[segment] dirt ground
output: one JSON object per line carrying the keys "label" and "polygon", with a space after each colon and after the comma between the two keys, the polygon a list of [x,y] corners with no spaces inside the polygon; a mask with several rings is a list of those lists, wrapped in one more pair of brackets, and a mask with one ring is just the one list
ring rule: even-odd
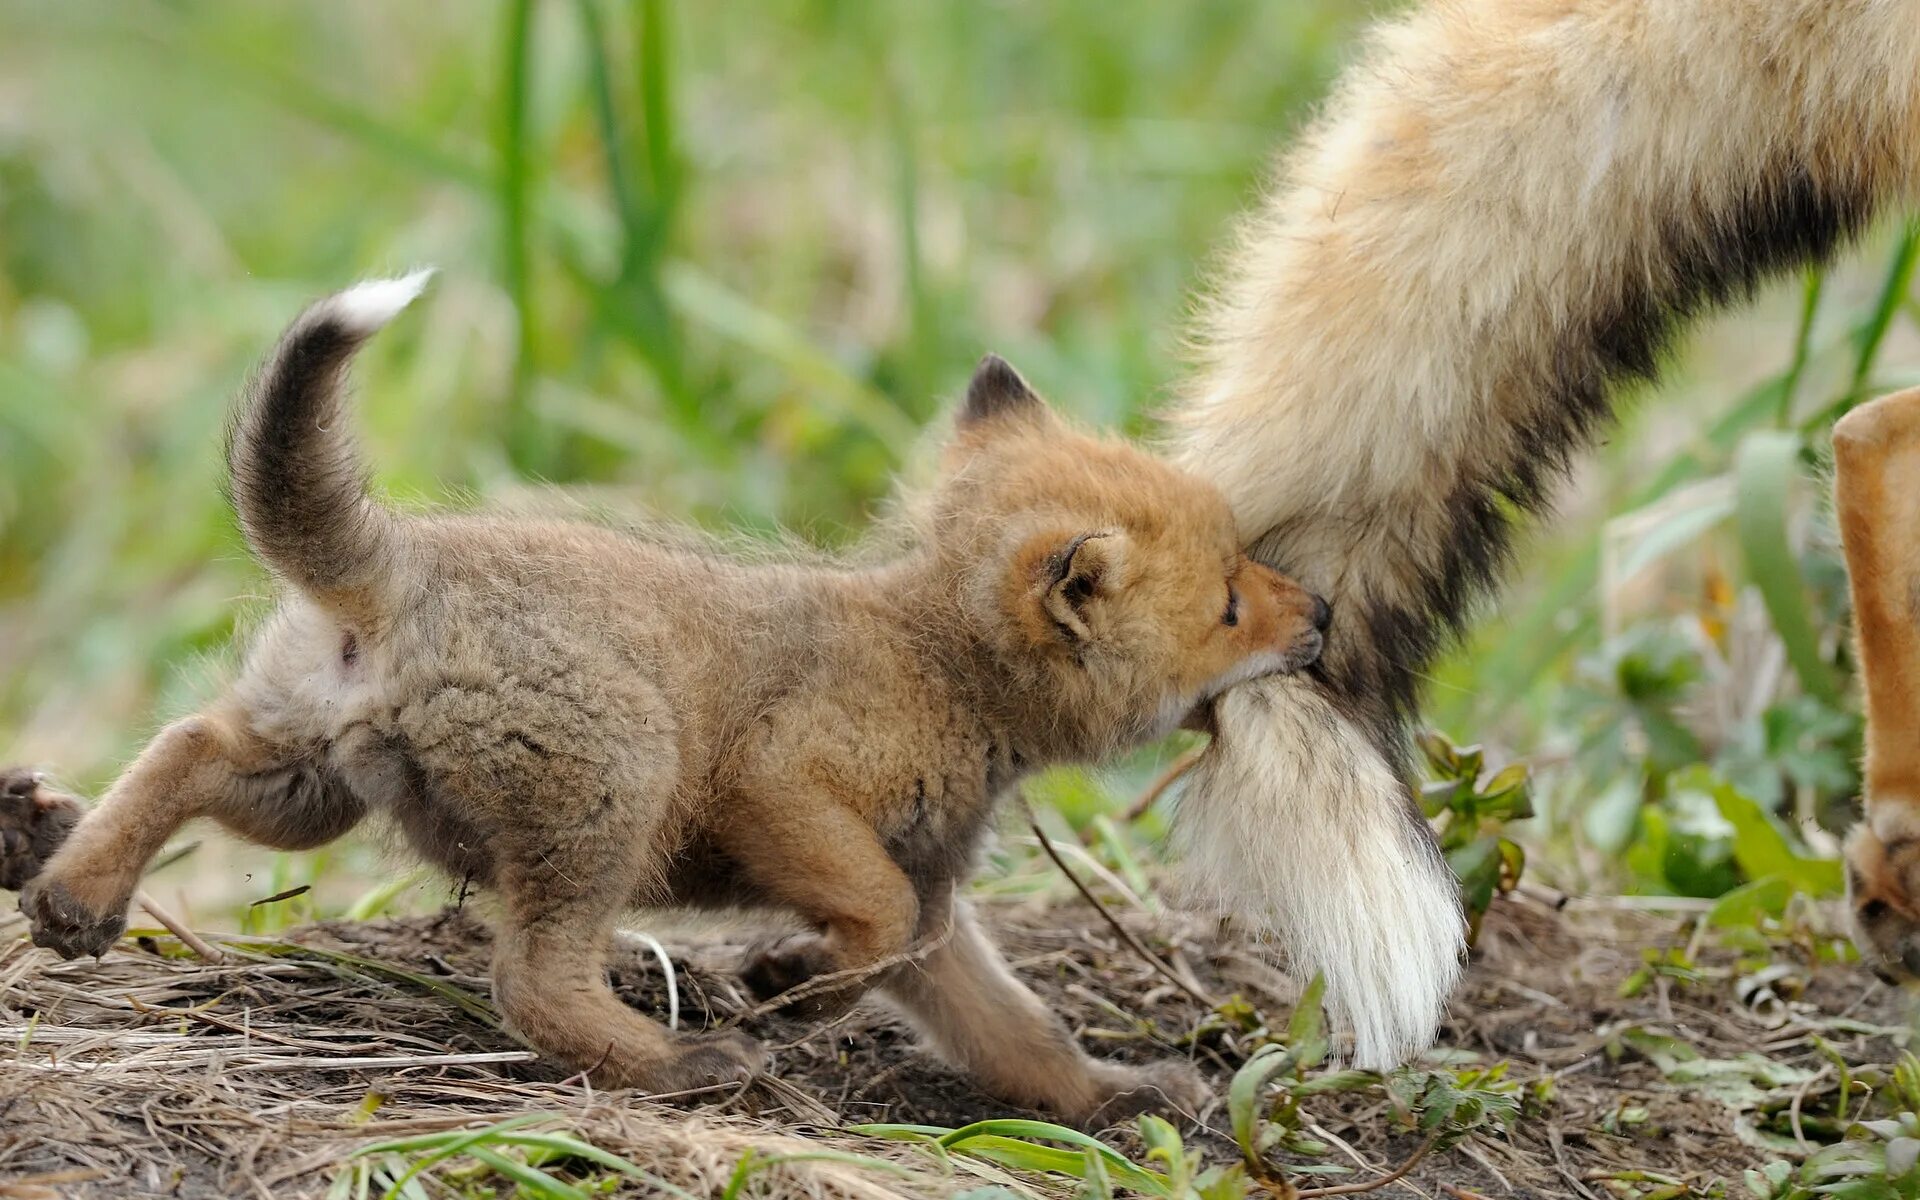
{"label": "dirt ground", "polygon": [[[739,1021],[775,1048],[769,1076],[743,1090],[663,1101],[595,1090],[539,1062],[498,1025],[487,1002],[488,931],[471,912],[450,909],[436,917],[324,923],[271,939],[224,939],[225,963],[201,963],[164,936],[125,942],[102,960],[64,963],[26,943],[17,916],[0,928],[0,1197],[325,1196],[350,1153],[384,1138],[478,1125],[531,1111],[700,1195],[718,1194],[745,1153],[776,1157],[828,1146],[891,1160],[894,1173],[832,1161],[793,1161],[752,1174],[746,1194],[944,1196],[995,1183],[1016,1194],[1067,1195],[1069,1183],[842,1132],[846,1125],[883,1120],[949,1126],[1012,1114],[919,1050],[899,1020],[872,1006],[820,1027],[752,1012],[732,975],[748,934],[709,931],[665,938],[683,1027]],[[1380,1196],[1636,1196],[1668,1179],[1698,1194],[1744,1195],[1741,1171],[1835,1135],[1836,1067],[1890,1063],[1912,1018],[1909,1000],[1857,967],[1814,962],[1806,947],[1776,946],[1769,969],[1749,970],[1682,919],[1601,902],[1508,898],[1493,911],[1441,1042],[1454,1061],[1505,1062],[1532,1101],[1520,1119],[1432,1154]],[[1126,1058],[1190,1055],[1224,1093],[1250,1042],[1156,972],[1091,908],[994,907],[991,919],[1022,972],[1097,1053]],[[1216,998],[1236,994],[1282,1026],[1299,988],[1251,947],[1194,918],[1128,914],[1127,928]],[[1421,1142],[1375,1088],[1309,1098],[1304,1128],[1362,1183],[1402,1162]],[[624,996],[650,1013],[668,1013],[667,979],[649,948],[624,945],[613,976]],[[1238,1159],[1219,1100],[1184,1124],[1189,1146],[1219,1164]],[[1696,952],[1628,997],[1621,993],[1651,947],[1689,947]],[[1675,1066],[1667,1037],[1698,1051],[1696,1069]],[[1123,1128],[1108,1139],[1131,1154],[1136,1136]]]}

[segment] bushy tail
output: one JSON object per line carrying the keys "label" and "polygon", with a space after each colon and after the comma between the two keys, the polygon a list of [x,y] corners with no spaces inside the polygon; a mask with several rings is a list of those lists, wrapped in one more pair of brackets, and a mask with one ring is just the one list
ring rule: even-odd
{"label": "bushy tail", "polygon": [[432,272],[423,270],[398,279],[366,282],[315,303],[293,322],[251,385],[231,430],[228,454],[232,495],[244,534],[258,556],[293,585],[324,604],[351,616],[366,610],[375,582],[390,568],[399,530],[396,518],[369,496],[357,449],[348,432],[342,397],[344,376],[354,352],[422,292]]}
{"label": "bushy tail", "polygon": [[1356,1032],[1362,1058],[1382,1062],[1427,1044],[1442,1012],[1462,941],[1454,894],[1405,785],[1406,739],[1422,672],[1504,567],[1515,520],[1544,509],[1569,459],[1608,423],[1617,387],[1653,375],[1670,333],[1695,313],[1746,294],[1764,277],[1823,256],[1920,183],[1920,0],[1566,0],[1440,0],[1378,31],[1241,235],[1200,327],[1202,368],[1168,419],[1175,457],[1221,484],[1256,555],[1330,598],[1336,616],[1314,680],[1259,682],[1221,710],[1222,735],[1189,789],[1181,818],[1210,886],[1283,939],[1304,970],[1326,970],[1330,1008]]}

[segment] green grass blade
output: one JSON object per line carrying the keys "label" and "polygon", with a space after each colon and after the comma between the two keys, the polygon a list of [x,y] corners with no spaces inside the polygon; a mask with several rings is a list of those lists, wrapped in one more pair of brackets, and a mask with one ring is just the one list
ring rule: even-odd
{"label": "green grass blade", "polygon": [[439,997],[494,1030],[504,1030],[503,1021],[488,1003],[461,988],[442,980],[397,967],[391,964],[324,948],[266,938],[222,937],[220,943],[245,951],[282,958],[306,958],[348,969],[362,976],[401,982],[417,987]]}
{"label": "green grass blade", "polygon": [[1855,403],[1864,397],[1882,346],[1894,319],[1909,297],[1916,266],[1920,259],[1920,219],[1908,224],[1897,244],[1874,308],[1857,334],[1857,354],[1848,392]]}
{"label": "green grass blade", "polygon": [[498,1137],[505,1133],[535,1122],[552,1119],[549,1113],[526,1113],[474,1130],[443,1131],[410,1137],[390,1139],[365,1145],[351,1152],[350,1158],[379,1154],[404,1153],[439,1150],[454,1142],[464,1143],[479,1137]]}
{"label": "green grass blade", "polygon": [[1736,504],[1735,523],[1751,581],[1759,588],[1775,630],[1802,685],[1810,693],[1830,703],[1838,703],[1842,691],[1831,666],[1822,657],[1818,634],[1809,617],[1800,566],[1788,536],[1788,508],[1791,487],[1797,476],[1801,441],[1796,433],[1773,431],[1754,432],[1742,443],[1735,460]]}
{"label": "green grass blade", "polygon": [[1855,355],[1848,388],[1838,399],[1800,426],[1802,433],[1811,437],[1867,398],[1880,352],[1893,322],[1899,314],[1914,303],[1910,293],[1916,265],[1920,265],[1920,220],[1909,224],[1898,241],[1873,308],[1853,332]]}
{"label": "green grass blade", "polygon": [[630,1161],[571,1136],[556,1133],[510,1132],[501,1134],[499,1140],[508,1144],[542,1149],[558,1154],[581,1158],[647,1183],[663,1192],[685,1200],[696,1200],[691,1193],[649,1172]]}
{"label": "green grass blade", "polygon": [[686,318],[775,361],[792,374],[795,384],[812,389],[810,395],[842,420],[866,431],[882,443],[898,461],[919,436],[919,427],[882,394],[847,371],[793,327],[690,264],[675,263],[666,274],[667,295],[676,310]]}
{"label": "green grass blade", "polygon": [[502,281],[515,310],[512,386],[508,411],[508,444],[516,467],[524,473],[539,473],[548,465],[543,434],[531,417],[530,398],[539,325],[532,279],[533,164],[529,144],[533,0],[508,0],[497,133],[498,170],[495,185],[500,224]]}
{"label": "green grass blade", "polygon": [[1812,331],[1824,289],[1826,270],[1824,266],[1815,266],[1807,271],[1803,288],[1802,305],[1789,368],[1780,381],[1776,425],[1783,428],[1789,424],[1792,408],[1808,363]]}
{"label": "green grass blade", "polygon": [[599,0],[576,0],[587,62],[587,88],[600,138],[603,162],[609,188],[629,242],[640,234],[649,221],[635,190],[633,175],[626,156],[626,142],[622,132],[607,49],[607,35]]}
{"label": "green grass blade", "polygon": [[671,230],[682,192],[682,162],[677,145],[670,70],[672,60],[666,14],[667,0],[640,0],[637,54],[647,179],[663,242]]}
{"label": "green grass blade", "polygon": [[566,1183],[536,1168],[477,1144],[469,1148],[467,1153],[499,1174],[513,1181],[527,1192],[544,1200],[591,1200],[590,1194],[584,1190]]}
{"label": "green grass blade", "polygon": [[423,870],[414,870],[370,888],[354,900],[342,914],[344,919],[355,921],[370,920],[382,914],[401,893],[417,885],[428,877],[430,872]]}

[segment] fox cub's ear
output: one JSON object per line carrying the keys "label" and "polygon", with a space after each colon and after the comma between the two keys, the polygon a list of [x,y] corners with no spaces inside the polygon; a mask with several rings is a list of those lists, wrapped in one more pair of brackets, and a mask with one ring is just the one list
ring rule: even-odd
{"label": "fox cub's ear", "polygon": [[1066,537],[1042,534],[1030,540],[1021,554],[1015,574],[1026,581],[1023,600],[1027,608],[1025,621],[1036,643],[1084,643],[1093,637],[1097,618],[1095,613],[1101,598],[1112,594],[1120,585],[1125,536],[1117,532],[1083,532]]}
{"label": "fox cub's ear", "polygon": [[1044,409],[1044,402],[1011,365],[997,355],[987,354],[979,363],[971,379],[959,417],[961,424],[968,425],[999,417],[1013,415],[1028,415]]}

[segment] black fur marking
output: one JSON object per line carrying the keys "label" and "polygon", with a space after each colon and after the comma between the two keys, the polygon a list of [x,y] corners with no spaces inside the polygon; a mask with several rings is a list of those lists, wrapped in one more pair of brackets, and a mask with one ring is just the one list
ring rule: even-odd
{"label": "black fur marking", "polygon": [[[1316,671],[1346,713],[1371,728],[1377,745],[1400,767],[1406,764],[1405,726],[1418,714],[1420,672],[1466,626],[1471,602],[1491,589],[1510,559],[1515,521],[1548,509],[1551,489],[1564,474],[1572,458],[1612,416],[1612,398],[1619,386],[1653,379],[1674,332],[1688,319],[1731,300],[1747,298],[1764,279],[1784,269],[1826,257],[1868,222],[1874,198],[1865,192],[1825,191],[1801,169],[1791,168],[1773,173],[1734,212],[1705,215],[1699,227],[1668,226],[1646,260],[1665,267],[1663,276],[1650,278],[1623,261],[1610,304],[1564,332],[1548,378],[1511,378],[1496,385],[1539,395],[1527,422],[1507,432],[1511,443],[1467,468],[1444,504],[1444,533],[1438,553],[1409,546],[1414,572],[1411,602],[1361,593],[1342,599],[1358,618],[1342,627],[1361,636],[1335,639]],[[1404,516],[1384,509],[1355,516],[1373,528],[1389,529]],[[1284,556],[1284,532],[1276,531],[1274,541]]]}
{"label": "black fur marking", "polygon": [[980,360],[970,381],[960,416],[963,422],[973,422],[1011,413],[1024,412],[1041,405],[1042,401],[1018,372],[1002,358],[990,352]]}

